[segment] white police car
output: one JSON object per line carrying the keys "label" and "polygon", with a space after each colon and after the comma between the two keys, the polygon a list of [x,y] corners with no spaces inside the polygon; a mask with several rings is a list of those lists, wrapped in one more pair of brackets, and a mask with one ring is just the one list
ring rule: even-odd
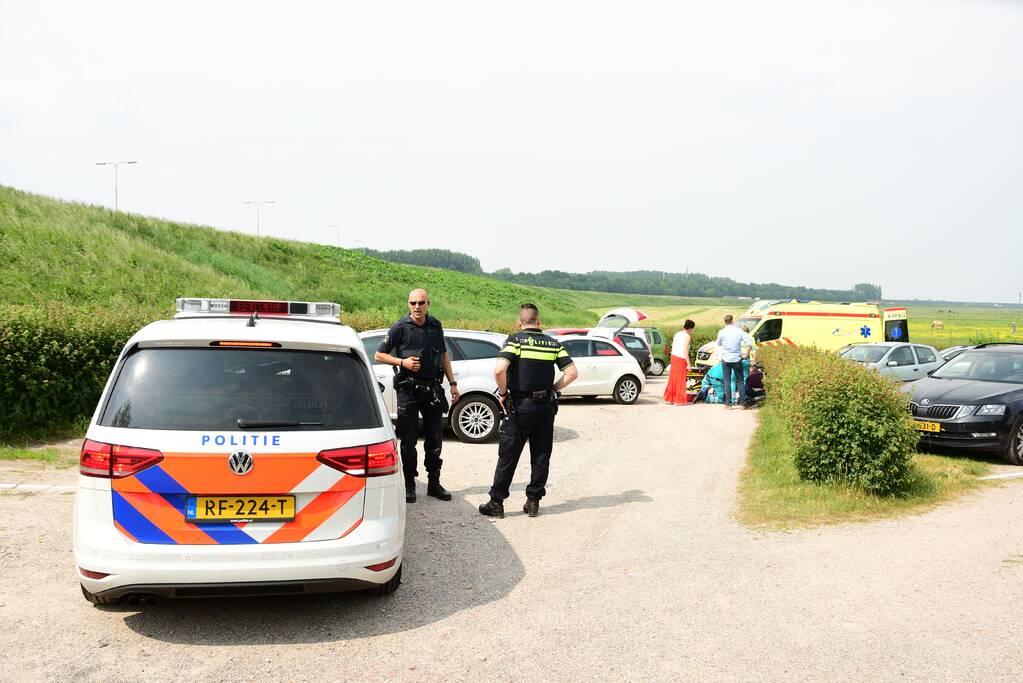
{"label": "white police car", "polygon": [[96,605],[126,599],[135,604],[167,597],[304,593],[365,589],[382,594],[394,592],[400,583],[405,520],[402,474],[391,424],[358,335],[338,322],[339,306],[328,303],[178,298],[176,319],[148,324],[129,339],[116,364],[90,424],[82,449],[74,522],[74,556],[84,596]]}

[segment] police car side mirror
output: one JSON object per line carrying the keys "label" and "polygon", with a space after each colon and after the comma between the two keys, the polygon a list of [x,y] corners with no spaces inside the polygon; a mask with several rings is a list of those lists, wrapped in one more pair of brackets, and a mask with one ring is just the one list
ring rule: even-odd
{"label": "police car side mirror", "polygon": [[381,382],[377,382],[379,389],[380,392],[383,393],[385,392],[385,385]]}

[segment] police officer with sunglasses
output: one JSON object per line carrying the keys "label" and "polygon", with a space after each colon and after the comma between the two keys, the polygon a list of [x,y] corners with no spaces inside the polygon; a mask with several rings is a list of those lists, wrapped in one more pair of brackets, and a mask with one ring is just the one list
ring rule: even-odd
{"label": "police officer with sunglasses", "polygon": [[397,401],[397,428],[406,489],[406,502],[416,502],[415,477],[419,474],[417,470],[418,457],[416,449],[419,417],[422,415],[426,472],[428,476],[427,495],[446,501],[452,500],[452,495],[440,484],[443,415],[449,408],[442,383],[444,377],[448,378],[452,402],[457,403],[459,396],[444,338],[441,322],[428,314],[429,300],[426,290],[416,289],[409,293],[408,304],[410,313],[392,325],[375,355],[376,362],[394,366],[396,374],[394,379]]}

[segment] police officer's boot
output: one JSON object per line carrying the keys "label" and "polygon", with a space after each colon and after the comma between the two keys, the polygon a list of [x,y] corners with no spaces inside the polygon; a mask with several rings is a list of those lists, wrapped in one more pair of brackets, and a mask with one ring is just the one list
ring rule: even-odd
{"label": "police officer's boot", "polygon": [[491,497],[491,499],[486,503],[479,506],[479,512],[483,515],[491,517],[500,518],[504,518],[504,512],[503,501],[496,498]]}
{"label": "police officer's boot", "polygon": [[428,474],[428,486],[427,493],[429,496],[437,498],[443,501],[448,501],[452,500],[452,494],[445,489],[440,483],[439,478],[439,472],[433,472]]}
{"label": "police officer's boot", "polygon": [[415,484],[414,480],[406,480],[405,485],[405,495],[407,503],[415,503],[417,499],[416,493]]}
{"label": "police officer's boot", "polygon": [[527,500],[523,507],[523,512],[527,514],[530,517],[534,517],[538,516],[539,512],[539,500],[527,499]]}

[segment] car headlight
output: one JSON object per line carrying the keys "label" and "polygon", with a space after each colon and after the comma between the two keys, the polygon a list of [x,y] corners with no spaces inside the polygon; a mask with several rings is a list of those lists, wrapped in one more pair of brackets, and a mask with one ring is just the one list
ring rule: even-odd
{"label": "car headlight", "polygon": [[973,405],[963,405],[957,412],[954,417],[959,418],[965,417],[973,414],[978,407],[979,406]]}
{"label": "car headlight", "polygon": [[981,405],[976,414],[978,416],[1001,416],[1005,414],[1006,405],[996,404]]}

